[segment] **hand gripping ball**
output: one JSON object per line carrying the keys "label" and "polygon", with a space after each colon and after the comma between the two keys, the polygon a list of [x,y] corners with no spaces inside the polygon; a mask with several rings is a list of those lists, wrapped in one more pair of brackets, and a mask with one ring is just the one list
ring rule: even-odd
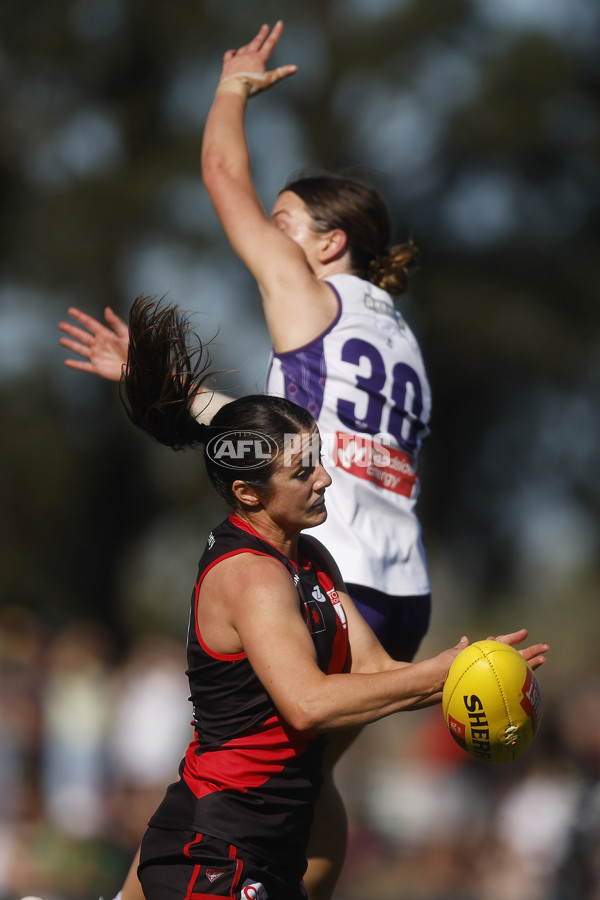
{"label": "hand gripping ball", "polygon": [[542,703],[540,688],[529,665],[515,648],[498,641],[484,640],[471,644],[460,652],[451,665],[443,689],[442,706],[445,722],[454,740],[473,758],[499,764],[509,762],[521,756],[532,744],[541,719]]}

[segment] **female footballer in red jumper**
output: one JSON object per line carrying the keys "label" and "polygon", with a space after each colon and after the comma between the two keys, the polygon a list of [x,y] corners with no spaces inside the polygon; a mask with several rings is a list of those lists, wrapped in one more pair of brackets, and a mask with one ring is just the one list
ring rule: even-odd
{"label": "female footballer in red jumper", "polygon": [[[130,315],[128,363],[120,388],[131,420],[156,439],[173,448],[203,447],[206,469],[214,487],[230,507],[230,515],[209,533],[192,595],[187,648],[194,735],[174,781],[150,821],[142,842],[137,873],[146,900],[200,900],[205,897],[301,900],[309,834],[323,775],[323,757],[329,734],[360,726],[399,711],[438,703],[449,665],[469,640],[417,664],[391,659],[352,602],[333,558],[319,541],[303,534],[327,518],[326,493],[332,480],[319,459],[319,432],[311,414],[287,399],[264,395],[247,396],[223,405],[207,425],[198,421],[198,405],[208,402],[202,384],[209,364],[204,355],[189,350],[187,321],[175,308],[142,297],[135,302]],[[521,652],[533,668],[543,664],[547,644],[535,644]],[[497,638],[509,644],[520,644],[528,634],[523,630]],[[125,885],[124,896],[136,895],[133,879]]]}

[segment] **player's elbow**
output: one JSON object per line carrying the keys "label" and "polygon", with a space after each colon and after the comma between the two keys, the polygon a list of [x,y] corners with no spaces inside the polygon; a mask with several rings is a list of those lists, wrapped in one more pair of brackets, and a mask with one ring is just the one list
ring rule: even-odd
{"label": "player's elbow", "polygon": [[320,697],[311,698],[305,696],[288,705],[285,713],[286,721],[298,732],[325,732],[334,726],[335,716],[332,715],[330,703],[326,702]]}
{"label": "player's elbow", "polygon": [[299,703],[291,705],[285,712],[285,717],[287,722],[295,731],[302,732],[313,732],[319,730],[318,725],[318,720],[304,704]]}

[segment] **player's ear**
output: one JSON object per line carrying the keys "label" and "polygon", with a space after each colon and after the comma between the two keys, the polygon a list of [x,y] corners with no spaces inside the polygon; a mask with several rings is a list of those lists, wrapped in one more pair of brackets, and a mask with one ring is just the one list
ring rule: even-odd
{"label": "player's ear", "polygon": [[239,479],[234,481],[231,488],[235,498],[239,504],[248,508],[255,509],[261,504],[261,500],[256,488]]}
{"label": "player's ear", "polygon": [[319,261],[322,263],[328,263],[340,258],[348,249],[348,240],[346,232],[341,229],[334,229],[322,235],[322,237],[319,248]]}

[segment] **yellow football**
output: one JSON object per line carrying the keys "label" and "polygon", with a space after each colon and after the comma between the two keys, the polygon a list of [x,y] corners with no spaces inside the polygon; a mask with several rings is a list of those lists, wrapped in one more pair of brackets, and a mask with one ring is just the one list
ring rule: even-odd
{"label": "yellow football", "polygon": [[494,763],[505,763],[516,759],[530,747],[538,730],[542,709],[541,691],[530,667],[515,648],[498,641],[484,640],[473,643],[460,652],[451,665],[443,690],[442,706],[445,722],[452,736],[461,747],[474,758]]}

